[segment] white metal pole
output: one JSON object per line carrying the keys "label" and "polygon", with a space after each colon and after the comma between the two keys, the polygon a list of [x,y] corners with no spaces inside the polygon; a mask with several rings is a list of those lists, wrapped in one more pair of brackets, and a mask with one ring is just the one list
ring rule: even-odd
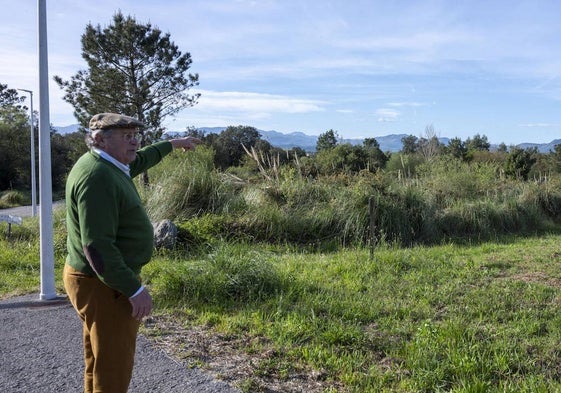
{"label": "white metal pole", "polygon": [[39,70],[39,137],[40,201],[40,243],[41,273],[41,287],[40,300],[51,300],[57,298],[55,289],[54,270],[53,221],[52,216],[52,191],[51,168],[50,128],[49,109],[47,32],[46,13],[46,0],[38,0]]}
{"label": "white metal pole", "polygon": [[31,173],[31,185],[32,207],[32,215],[34,218],[37,214],[36,191],[37,190],[36,183],[35,158],[34,118],[33,107],[33,93],[31,90],[21,89],[17,90],[23,91],[29,93],[30,97],[30,133]]}

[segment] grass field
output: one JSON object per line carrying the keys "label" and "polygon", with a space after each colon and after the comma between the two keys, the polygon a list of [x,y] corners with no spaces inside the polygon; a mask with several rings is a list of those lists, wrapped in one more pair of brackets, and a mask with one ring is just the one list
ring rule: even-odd
{"label": "grass field", "polygon": [[[369,249],[349,249],[328,253],[305,253],[286,247],[224,243],[209,245],[205,251],[191,255],[184,252],[159,252],[142,273],[152,292],[156,303],[155,315],[146,322],[143,332],[168,350],[195,366],[206,368],[249,392],[276,388],[280,391],[419,392],[561,392],[561,303],[559,293],[561,282],[561,234],[548,234],[529,238],[509,238],[480,244],[406,248],[380,246],[371,258]],[[12,230],[12,237],[6,240],[3,225],[0,243],[0,297],[39,291],[39,247],[32,222]],[[61,272],[64,251],[63,238],[58,238],[55,230],[56,274],[57,290],[62,293]]]}

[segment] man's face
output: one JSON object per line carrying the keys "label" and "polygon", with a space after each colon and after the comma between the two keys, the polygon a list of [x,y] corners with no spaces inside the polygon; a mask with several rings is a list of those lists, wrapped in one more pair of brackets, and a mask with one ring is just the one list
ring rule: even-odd
{"label": "man's face", "polygon": [[102,138],[100,145],[101,149],[120,162],[127,165],[136,159],[136,151],[139,149],[138,132],[137,128],[129,128],[127,129],[113,129],[103,133],[100,137]]}

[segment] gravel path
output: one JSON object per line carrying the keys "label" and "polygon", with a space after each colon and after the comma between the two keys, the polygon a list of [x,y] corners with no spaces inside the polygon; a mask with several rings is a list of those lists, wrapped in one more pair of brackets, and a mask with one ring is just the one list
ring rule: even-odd
{"label": "gravel path", "polygon": [[[0,392],[19,393],[82,392],[83,364],[81,334],[81,322],[66,298],[53,301],[40,301],[38,295],[27,295],[0,301]],[[139,334],[132,381],[129,389],[129,393],[184,393],[188,392],[207,393],[235,393],[239,391],[223,382],[216,380],[199,369],[188,368],[179,361],[169,357],[162,351],[152,346],[146,338]]]}

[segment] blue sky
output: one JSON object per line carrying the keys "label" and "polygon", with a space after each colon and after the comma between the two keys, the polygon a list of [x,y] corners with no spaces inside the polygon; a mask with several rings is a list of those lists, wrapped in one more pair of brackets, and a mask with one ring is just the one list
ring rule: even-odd
{"label": "blue sky", "polygon": [[[430,124],[439,136],[466,139],[477,134],[486,135],[491,143],[515,144],[524,142],[545,143],[561,137],[561,2],[556,0],[502,1],[473,1],[254,0],[109,0],[47,0],[49,76],[58,75],[66,79],[87,66],[81,57],[80,37],[87,23],[109,25],[116,10],[135,17],[140,24],[149,23],[167,33],[183,52],[190,52],[193,60],[191,71],[199,74],[201,99],[197,105],[182,112],[167,122],[168,130],[182,130],[187,127],[243,125],[286,133],[298,131],[314,136],[333,128],[343,138],[362,138],[404,133],[422,137]],[[11,88],[31,89],[38,95],[37,20],[37,1],[0,0],[0,82]],[[71,106],[62,100],[63,91],[50,81],[50,121],[58,127],[75,123]]]}

